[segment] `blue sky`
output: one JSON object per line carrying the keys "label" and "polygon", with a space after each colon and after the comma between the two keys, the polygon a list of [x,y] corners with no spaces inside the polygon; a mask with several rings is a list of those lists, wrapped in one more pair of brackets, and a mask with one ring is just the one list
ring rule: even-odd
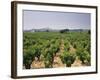
{"label": "blue sky", "polygon": [[24,30],[35,29],[33,28],[37,29],[44,28],[59,29],[90,29],[91,19],[91,14],[89,13],[81,13],[65,12],[61,12],[45,11],[36,11],[32,10],[34,11],[28,10],[23,10],[23,28]]}

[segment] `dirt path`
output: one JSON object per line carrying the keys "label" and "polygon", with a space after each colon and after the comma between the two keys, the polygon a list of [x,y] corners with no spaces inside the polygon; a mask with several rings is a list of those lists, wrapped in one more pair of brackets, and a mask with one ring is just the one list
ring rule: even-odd
{"label": "dirt path", "polygon": [[[78,58],[77,56],[76,59],[72,65],[71,66],[71,67],[75,67],[82,66],[82,63]],[[76,51],[76,50],[70,43],[70,53],[75,53]]]}
{"label": "dirt path", "polygon": [[76,51],[75,47],[74,49],[73,47],[70,43],[70,51],[68,52],[73,53],[77,52]]}
{"label": "dirt path", "polygon": [[45,66],[43,61],[38,61],[38,59],[36,57],[35,59],[32,63],[31,66],[32,70],[34,67],[35,69],[44,68]]}
{"label": "dirt path", "polygon": [[[61,43],[61,44],[59,52],[58,51],[54,57],[53,66],[53,68],[63,67],[66,67],[66,64],[63,64],[61,60],[60,55],[63,54],[64,50],[64,42],[62,38]],[[34,69],[38,68],[37,69],[41,68],[45,68],[45,66],[44,62],[40,60],[39,62],[36,58],[32,63],[31,66],[31,68],[36,68]],[[77,57],[73,64],[72,63],[71,67],[82,66],[82,62],[77,58],[79,57]],[[70,43],[70,53],[75,53],[76,51],[76,50]]]}
{"label": "dirt path", "polygon": [[[60,57],[60,54],[62,54],[64,50],[64,42],[65,41],[61,40],[61,44],[59,52],[57,52],[54,58],[53,65],[54,68],[59,67],[64,67],[67,66],[63,64]],[[32,63],[31,66],[31,68],[36,68],[34,69],[39,68],[44,68],[45,67],[44,62],[40,60],[39,62],[36,58]]]}
{"label": "dirt path", "polygon": [[56,57],[55,55],[53,65],[54,68],[59,67],[65,67],[66,65],[62,63],[60,56],[60,54],[62,54],[64,50],[64,42],[62,38],[61,43],[60,49],[58,53],[56,53]]}
{"label": "dirt path", "polygon": [[82,61],[79,60],[78,57],[77,57],[73,64],[72,63],[71,67],[77,67],[82,66]]}

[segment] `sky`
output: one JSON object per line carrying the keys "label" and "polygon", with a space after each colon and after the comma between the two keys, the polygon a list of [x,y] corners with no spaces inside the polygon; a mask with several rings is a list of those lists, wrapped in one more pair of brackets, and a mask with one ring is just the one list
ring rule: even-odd
{"label": "sky", "polygon": [[23,28],[24,30],[37,29],[47,28],[56,29],[90,29],[91,23],[91,14],[89,13],[83,13],[67,12],[62,12],[46,11],[41,11],[27,10],[23,10]]}

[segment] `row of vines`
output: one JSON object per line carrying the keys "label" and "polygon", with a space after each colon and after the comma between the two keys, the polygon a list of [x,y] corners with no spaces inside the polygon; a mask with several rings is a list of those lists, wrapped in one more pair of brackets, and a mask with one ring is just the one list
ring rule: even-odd
{"label": "row of vines", "polygon": [[[30,69],[31,67],[32,62],[36,59],[39,61],[43,61],[43,62],[45,65],[44,69],[45,68],[53,68],[53,63],[55,55],[56,57],[57,52],[61,51],[60,50],[60,47],[62,43],[62,39],[63,41],[64,47],[63,45],[64,50],[63,51],[60,55],[61,60],[63,64],[66,64],[66,67],[70,67],[74,62],[76,58],[80,59],[82,62],[82,64],[86,64],[87,66],[91,64],[90,61],[91,59],[90,55],[91,57],[90,46],[90,33],[86,32],[68,32],[64,33],[56,32],[24,32],[23,39],[23,66],[25,66],[25,69]],[[72,52],[70,50],[70,46],[71,46],[76,50]]]}

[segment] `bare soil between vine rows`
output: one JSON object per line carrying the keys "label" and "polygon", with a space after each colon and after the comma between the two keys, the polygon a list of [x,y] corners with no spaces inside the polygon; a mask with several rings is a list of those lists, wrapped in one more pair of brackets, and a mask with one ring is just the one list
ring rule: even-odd
{"label": "bare soil between vine rows", "polygon": [[[63,67],[66,67],[66,64],[63,64],[61,60],[60,55],[63,54],[64,50],[64,42],[62,38],[61,43],[61,44],[59,52],[58,51],[54,57],[53,66],[53,68]],[[45,66],[44,61],[40,60],[39,62],[37,59],[37,58],[32,62],[31,67],[32,68],[37,69],[41,68],[45,68]],[[77,58],[76,59],[72,65],[70,66],[73,67],[77,67],[84,66],[81,61]],[[70,44],[70,53],[75,53],[76,49]]]}

